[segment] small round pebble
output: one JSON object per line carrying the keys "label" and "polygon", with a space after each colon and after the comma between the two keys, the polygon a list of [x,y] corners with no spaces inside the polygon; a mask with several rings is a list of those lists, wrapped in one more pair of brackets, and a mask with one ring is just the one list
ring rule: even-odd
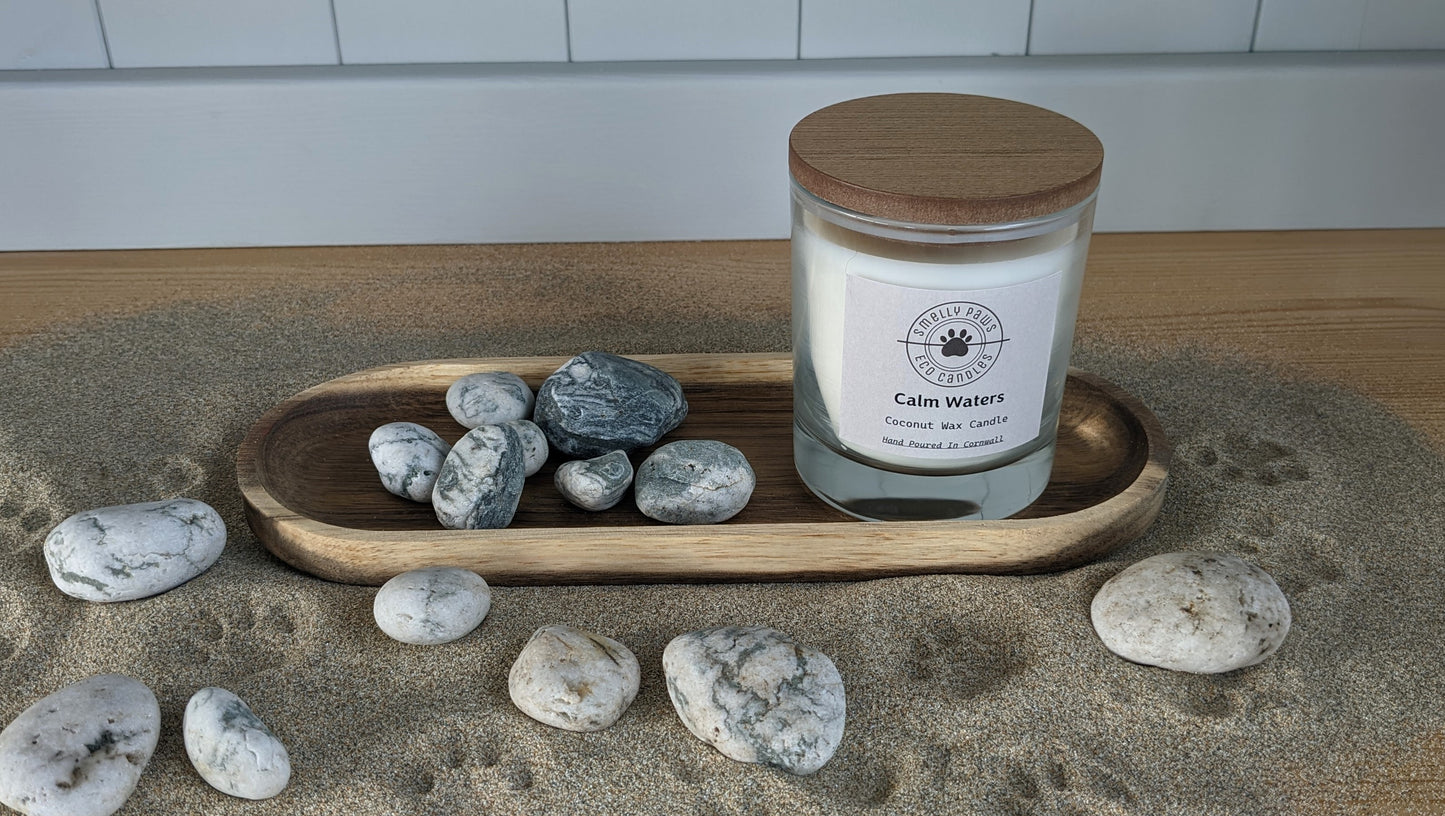
{"label": "small round pebble", "polygon": [[615,450],[627,451],[653,444],[683,421],[689,409],[680,385],[671,375],[651,365],[606,352],[590,351],[572,358],[544,381],[538,391],[533,419],[547,436],[553,448],[572,458],[594,457]]}
{"label": "small round pebble", "polygon": [[30,816],[108,816],[121,808],[135,788],[157,745],[161,718],[157,698],[143,683],[124,675],[96,675],[71,684],[35,702],[0,731],[0,803]]}
{"label": "small round pebble", "polygon": [[745,456],[737,449],[722,442],[707,440],[682,440],[661,446],[641,464],[636,473],[636,502],[639,509],[650,518],[672,524],[705,524],[721,522],[735,515],[745,507],[756,484],[755,475]]}
{"label": "small round pebble", "polygon": [[524,460],[524,476],[529,477],[536,474],[547,462],[550,452],[549,446],[545,435],[537,425],[529,420],[521,419],[501,423],[514,429],[521,440]]}
{"label": "small round pebble", "polygon": [[1133,662],[1192,673],[1221,673],[1257,664],[1274,654],[1284,642],[1292,621],[1288,601],[1271,576],[1259,567],[1231,555],[1206,552],[1174,552],[1151,557],[1126,568],[1103,585],[1092,601],[1091,614],[1095,631],[1110,651]]}
{"label": "small round pebble", "polygon": [[101,508],[79,513],[64,520],[49,533],[42,547],[53,583],[65,594],[88,601],[113,602],[145,598],[173,589],[201,574],[217,561],[226,543],[227,533],[223,520],[213,508],[199,500],[181,498]]}
{"label": "small round pebble", "polygon": [[449,387],[445,399],[449,412],[456,421],[465,427],[472,428],[530,417],[534,406],[534,394],[521,378],[509,372],[478,372],[461,377]]}
{"label": "small round pebble", "polygon": [[411,571],[395,576],[384,584],[376,594],[373,605],[374,617],[378,626],[389,636],[401,642],[419,645],[436,645],[457,640],[475,629],[484,619],[490,609],[491,593],[484,579],[472,571],[454,567],[430,567]]}
{"label": "small round pebble", "polygon": [[831,758],[843,738],[847,705],[842,678],[833,662],[823,653],[794,641],[775,629],[759,626],[725,626],[687,633],[672,640],[664,650],[663,665],[668,691],[676,712],[692,734],[734,760],[771,766],[799,775],[814,774]]}
{"label": "small round pebble", "polygon": [[605,510],[617,505],[634,479],[634,471],[626,452],[615,451],[592,459],[565,462],[556,469],[554,476],[555,486],[564,498],[577,507],[591,511]]}
{"label": "small round pebble", "polygon": [[289,782],[291,771],[289,755],[284,745],[239,697],[224,688],[208,687],[196,692],[190,699],[183,715],[183,739],[187,754],[199,774],[207,783],[226,794],[252,800],[267,799],[279,794]]}
{"label": "small round pebble", "polygon": [[568,625],[550,625],[539,628],[528,641],[509,671],[508,686],[511,699],[522,712],[542,723],[561,729],[584,732],[601,730],[614,724],[623,714],[637,695],[640,684],[640,665],[632,652],[616,640]]}
{"label": "small round pebble", "polygon": [[410,422],[394,422],[376,428],[369,437],[368,447],[372,461],[386,490],[395,495],[417,502],[429,502],[440,469],[451,448],[441,437],[426,427]]}
{"label": "small round pebble", "polygon": [[449,529],[503,529],[510,523],[519,503],[524,484],[525,462],[522,442],[517,431],[506,425],[484,425],[470,431],[454,445],[443,464],[432,492],[433,511],[442,526]]}

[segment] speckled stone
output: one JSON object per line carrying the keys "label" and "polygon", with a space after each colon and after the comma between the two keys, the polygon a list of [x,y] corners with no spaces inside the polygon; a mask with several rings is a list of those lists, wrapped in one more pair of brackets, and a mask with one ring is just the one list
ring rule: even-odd
{"label": "speckled stone", "polygon": [[1150,557],[1123,570],[1104,584],[1092,600],[1091,615],[1096,632],[1109,650],[1133,662],[1192,673],[1220,673],[1256,664],[1273,655],[1284,642],[1292,622],[1288,601],[1271,576],[1260,568],[1232,555],[1204,552],[1174,552]]}
{"label": "speckled stone", "polygon": [[635,496],[638,508],[650,518],[673,524],[704,524],[721,522],[735,515],[745,507],[756,484],[755,475],[745,456],[736,448],[721,442],[706,440],[682,440],[659,447],[637,468]]}
{"label": "speckled stone", "polygon": [[524,476],[529,477],[536,474],[546,463],[551,452],[545,435],[536,424],[528,420],[512,420],[501,424],[511,427],[517,432],[522,443],[524,459]]}
{"label": "speckled stone", "polygon": [[46,696],[19,714],[0,734],[0,803],[30,816],[107,816],[121,808],[132,792],[158,744],[160,713],[156,697],[143,683],[123,675],[100,675],[89,677]]}
{"label": "speckled stone", "polygon": [[461,377],[449,387],[445,400],[450,414],[461,425],[470,428],[528,418],[534,409],[534,393],[519,376],[508,372],[480,372]]}
{"label": "speckled stone", "polygon": [[633,653],[616,640],[568,625],[551,625],[539,628],[528,641],[511,668],[507,682],[511,699],[522,712],[544,724],[571,731],[597,731],[611,726],[622,716],[636,696],[640,685],[640,667]]}
{"label": "speckled stone", "polygon": [[279,794],[289,782],[291,771],[289,755],[284,745],[238,696],[224,688],[208,687],[197,692],[188,700],[183,719],[183,736],[187,754],[200,776],[213,787],[229,795],[253,800],[266,799]]}
{"label": "speckled stone", "polygon": [[387,581],[376,594],[373,606],[374,617],[378,626],[389,636],[401,642],[420,645],[436,645],[457,640],[473,630],[482,622],[490,609],[491,595],[489,587],[482,577],[469,570],[453,567],[429,567],[402,573]]}
{"label": "speckled stone", "polygon": [[759,626],[727,626],[691,632],[673,639],[664,650],[663,664],[669,695],[680,718],[692,734],[734,760],[771,766],[799,775],[815,774],[832,756],[843,738],[846,710],[843,681],[833,662],[821,652],[796,643],[778,630]]}
{"label": "speckled stone", "polygon": [[369,439],[368,448],[383,485],[390,493],[417,502],[429,502],[440,469],[451,448],[441,437],[426,427],[410,422],[394,422],[375,428]]}
{"label": "speckled stone", "polygon": [[653,444],[683,421],[688,409],[681,387],[672,376],[652,366],[613,354],[593,351],[575,356],[544,381],[538,392],[533,420],[542,428],[553,448],[570,457],[579,458],[593,457],[615,450],[627,451]]}
{"label": "speckled stone", "polygon": [[524,484],[524,451],[520,437],[514,429],[505,425],[486,425],[469,431],[454,447],[444,462],[433,490],[432,503],[437,518],[444,527],[451,529],[490,529],[507,527],[515,513]]}
{"label": "speckled stone", "polygon": [[576,506],[589,511],[601,511],[615,506],[625,494],[633,479],[634,471],[627,454],[621,451],[614,451],[592,459],[568,461],[559,466],[554,475],[555,486],[565,499]]}
{"label": "speckled stone", "polygon": [[89,601],[112,602],[146,598],[172,589],[205,572],[219,557],[226,543],[226,528],[217,511],[199,500],[179,498],[169,500],[101,508],[72,515],[53,529],[46,538],[43,549],[52,580],[64,594]]}

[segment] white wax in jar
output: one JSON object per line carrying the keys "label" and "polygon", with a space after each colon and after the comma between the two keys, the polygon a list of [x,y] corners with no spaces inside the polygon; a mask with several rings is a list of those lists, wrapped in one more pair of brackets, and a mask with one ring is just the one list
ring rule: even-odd
{"label": "white wax in jar", "polygon": [[[806,289],[807,307],[810,356],[819,391],[836,435],[842,403],[847,282],[850,275],[903,287],[954,292],[1005,287],[1063,273],[1063,282],[1058,302],[1039,306],[1057,310],[1054,333],[1056,352],[1059,338],[1071,342],[1087,237],[1080,241],[1077,223],[1034,239],[959,249],[956,253],[940,248],[946,260],[909,260],[879,255],[835,243],[820,233],[838,234],[839,229],[806,212],[793,236],[795,263],[800,265]],[[996,455],[968,456],[953,459],[925,458],[869,448],[867,458],[912,469],[951,470],[1013,459],[1008,450]]]}

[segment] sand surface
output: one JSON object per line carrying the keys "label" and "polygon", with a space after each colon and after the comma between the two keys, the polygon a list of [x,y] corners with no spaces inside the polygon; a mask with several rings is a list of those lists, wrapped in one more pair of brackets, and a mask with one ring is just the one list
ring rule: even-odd
{"label": "sand surface", "polygon": [[[411,647],[389,640],[371,621],[373,589],[330,584],[296,572],[270,557],[246,527],[234,481],[234,451],[250,424],[275,402],[317,382],[377,364],[431,358],[573,353],[594,347],[623,353],[786,350],[787,314],[761,313],[752,324],[651,309],[623,322],[564,310],[468,331],[436,328],[393,286],[374,290],[258,297],[227,305],[187,304],[60,327],[0,349],[0,724],[55,689],[97,672],[127,672],[156,691],[164,714],[159,749],[122,814],[599,813],[742,814],[918,813],[1041,814],[1290,814],[1434,811],[1417,797],[1441,776],[1445,552],[1445,465],[1420,436],[1364,398],[1241,363],[1168,351],[1108,347],[1081,336],[1075,362],[1138,395],[1157,413],[1177,448],[1167,502],[1152,531],[1104,561],[1062,574],[1019,577],[933,576],[835,584],[495,588],[492,613],[476,632],[446,647]],[[659,667],[663,646],[683,630],[729,623],[770,624],[831,655],[843,674],[848,697],[847,735],[832,762],[810,779],[730,761],[688,734],[670,707]],[[1133,665],[1108,654],[1091,631],[1087,606],[1096,588],[1124,566],[1150,554],[1181,549],[1222,550],[1256,561],[1275,576],[1293,603],[1294,630],[1278,655],[1260,666],[1220,676],[1193,676]],[[204,576],[154,599],[104,606],[66,598],[48,580],[40,545],[52,525],[82,509],[182,495],[205,500],[222,512],[231,536],[221,560]],[[642,692],[618,725],[594,735],[555,731],[520,714],[506,697],[506,670],[534,628],[552,622],[586,626],[631,646],[643,666]],[[281,797],[254,804],[208,788],[185,759],[179,719],[190,694],[211,684],[239,693],[289,747],[295,774]],[[337,307],[364,302],[396,305],[390,324]]]}

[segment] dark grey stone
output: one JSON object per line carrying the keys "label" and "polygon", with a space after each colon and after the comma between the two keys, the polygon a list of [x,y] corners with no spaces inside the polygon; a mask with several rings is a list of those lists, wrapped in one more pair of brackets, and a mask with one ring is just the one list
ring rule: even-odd
{"label": "dark grey stone", "polygon": [[546,435],[552,447],[571,457],[593,457],[615,450],[629,451],[655,443],[665,434],[678,426],[687,415],[688,407],[680,385],[672,376],[650,365],[609,353],[593,351],[578,355],[562,366],[543,383],[537,394],[534,420]]}
{"label": "dark grey stone", "polygon": [[704,524],[724,521],[741,511],[747,503],[756,484],[755,475],[745,456],[737,449],[722,442],[707,440],[682,440],[659,447],[637,470],[635,495],[638,508],[650,518],[673,524]]}
{"label": "dark grey stone", "polygon": [[454,445],[443,464],[433,491],[432,502],[438,520],[448,529],[491,529],[507,527],[515,513],[524,484],[525,456],[523,443],[515,429],[505,425],[487,425],[472,430]]}
{"label": "dark grey stone", "polygon": [[568,461],[559,466],[554,475],[554,482],[559,492],[571,503],[585,510],[599,511],[611,508],[620,501],[633,480],[634,470],[626,453],[619,450],[592,459]]}

